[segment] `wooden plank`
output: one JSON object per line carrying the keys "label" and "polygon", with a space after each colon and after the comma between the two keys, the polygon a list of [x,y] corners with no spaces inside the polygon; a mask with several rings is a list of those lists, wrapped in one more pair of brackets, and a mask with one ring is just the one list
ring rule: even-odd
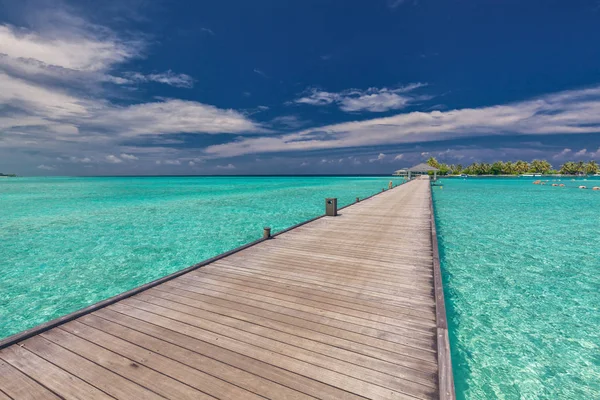
{"label": "wooden plank", "polygon": [[[163,305],[168,308],[179,304],[201,309],[193,310],[195,316],[201,316],[214,321],[219,321],[232,327],[239,326],[243,330],[250,329],[250,331],[259,333],[275,339],[346,361],[368,366],[369,368],[400,377],[410,378],[416,376],[420,382],[430,386],[431,380],[431,374],[418,372],[424,363],[417,360],[406,361],[409,368],[403,368],[402,364],[389,363],[352,351],[346,350],[332,344],[335,339],[327,337],[322,340],[313,340],[314,334],[302,335],[301,328],[289,329],[277,323],[270,323],[262,319],[257,319],[242,313],[222,307],[206,307],[205,303],[168,293],[156,291],[152,293],[148,293],[136,298],[158,305]],[[211,309],[205,313],[206,308]],[[227,318],[220,318],[219,315]],[[308,338],[305,336],[313,336]]]}
{"label": "wooden plank", "polygon": [[[398,298],[392,299],[379,297],[365,291],[364,292],[344,290],[339,288],[334,285],[328,286],[308,283],[299,280],[291,279],[275,275],[267,275],[255,273],[242,269],[228,268],[221,265],[216,268],[205,267],[207,273],[223,274],[239,276],[243,279],[252,278],[265,282],[275,282],[290,287],[300,287],[318,291],[359,301],[367,301],[385,306],[398,307],[405,307],[418,310],[419,306],[410,304],[403,302]],[[426,312],[435,314],[435,303],[431,300],[431,304],[426,306],[421,306],[421,309]]]}
{"label": "wooden plank", "polygon": [[[268,303],[280,305],[291,309],[324,316],[341,321],[358,325],[371,327],[385,332],[389,332],[401,336],[412,337],[416,339],[422,338],[427,339],[435,336],[435,325],[427,326],[408,321],[402,324],[398,323],[391,325],[389,319],[382,323],[381,319],[374,316],[367,316],[345,309],[321,303],[320,307],[302,304],[302,302],[294,302],[255,293],[249,290],[238,290],[224,289],[224,291],[234,292],[242,297]],[[195,288],[202,289],[202,287],[190,284],[187,280],[181,282],[190,289]],[[216,289],[216,285],[210,287]]]}
{"label": "wooden plank", "polygon": [[[118,324],[94,315],[89,315],[79,319],[77,322],[96,329],[135,344],[155,353],[160,354],[199,370],[204,371],[226,382],[233,383],[253,393],[269,398],[285,398],[290,400],[308,399],[310,396],[237,368],[225,363],[205,356],[199,353],[191,354],[186,348],[174,345],[164,340],[153,337]],[[82,325],[77,325],[80,329]]]}
{"label": "wooden plank", "polygon": [[114,399],[112,397],[80,379],[68,373],[62,369],[18,345],[15,345],[4,349],[0,351],[0,358],[19,370],[24,374],[38,382],[53,392],[59,394],[61,398],[72,400],[99,400]]}
{"label": "wooden plank", "polygon": [[17,369],[1,359],[0,360],[0,389],[5,393],[6,398],[10,398],[22,400],[28,400],[49,399],[47,400],[60,399],[55,394]]}
{"label": "wooden plank", "polygon": [[265,309],[271,311],[338,328],[348,331],[381,339],[387,341],[427,350],[432,348],[432,338],[419,335],[417,337],[405,336],[381,330],[369,325],[360,325],[319,314],[316,314],[282,306],[276,303],[271,303],[242,296],[216,291],[209,288],[192,287],[188,285],[179,284],[178,282],[172,282],[165,286],[189,291],[202,294],[211,295],[215,297],[243,303]]}
{"label": "wooden plank", "polygon": [[[286,273],[291,270],[301,272],[312,275],[316,277],[328,278],[332,278],[340,280],[354,279],[359,278],[363,285],[370,284],[378,288],[384,288],[395,291],[400,291],[423,297],[429,299],[433,288],[431,280],[427,282],[417,281],[408,281],[406,277],[395,279],[391,277],[387,278],[385,273],[380,275],[372,272],[367,272],[363,273],[360,269],[349,269],[341,267],[343,262],[339,260],[327,262],[316,262],[310,263],[306,260],[299,261],[299,258],[283,257],[281,259],[263,258],[265,259],[254,258],[250,261],[238,262],[244,266],[248,265],[257,266],[266,266],[273,270],[281,270]],[[381,282],[385,279],[385,283]],[[337,272],[335,269],[337,265]]]}
{"label": "wooden plank", "polygon": [[[198,319],[184,314],[171,311],[166,311],[172,318],[146,311],[140,308],[129,307],[123,302],[110,306],[110,309],[162,326],[217,345],[287,370],[361,396],[369,398],[393,399],[404,398],[414,400],[414,396],[405,395],[367,381],[351,377],[343,373],[320,367],[303,360],[290,356],[273,351],[276,346],[269,346],[271,350],[259,346],[253,341],[258,338],[253,335],[251,340],[245,334],[238,334],[236,339],[221,334],[216,332],[202,328],[204,324]],[[154,306],[149,308],[159,311],[159,307]],[[260,340],[262,344],[266,340]]]}
{"label": "wooden plank", "polygon": [[[135,360],[121,356],[118,354],[101,347],[68,332],[62,329],[67,325],[62,326],[40,334],[42,337],[67,349],[146,388],[160,395],[169,399],[212,399],[214,398],[181,382],[171,378],[144,365]],[[145,356],[150,357],[149,352],[139,354]]]}
{"label": "wooden plank", "polygon": [[312,300],[306,297],[302,297],[294,296],[290,290],[285,294],[275,290],[271,287],[264,287],[260,285],[250,285],[246,282],[242,283],[232,283],[200,276],[186,276],[179,281],[197,287],[207,286],[224,288],[221,290],[231,290],[240,293],[254,294],[267,297],[283,304],[292,303],[323,310],[332,311],[337,313],[354,317],[373,322],[407,328],[417,330],[423,330],[430,332],[435,326],[434,321],[420,318],[409,313],[403,314],[399,312],[394,316],[382,315],[383,311],[377,313],[355,309],[346,303],[339,303],[332,301],[323,301],[319,299]]}
{"label": "wooden plank", "polygon": [[350,291],[361,293],[366,292],[371,295],[393,300],[397,300],[401,298],[403,302],[410,304],[427,306],[434,303],[432,296],[427,297],[404,293],[400,290],[379,287],[375,284],[368,284],[356,279],[346,282],[335,277],[311,275],[305,273],[295,272],[292,270],[276,269],[271,267],[266,267],[255,264],[247,264],[242,267],[238,265],[226,264],[228,268],[239,269],[245,271],[273,276],[279,276],[323,286],[331,286]]}
{"label": "wooden plank", "polygon": [[202,340],[205,336],[195,336],[196,332],[192,326],[172,324],[168,319],[149,314],[145,315],[150,322],[108,309],[99,310],[93,314],[131,329],[182,347],[193,352],[201,354],[211,358],[217,359],[228,364],[313,397],[326,400],[347,399],[355,400],[363,398],[306,377],[230,350],[224,347],[219,347],[218,341],[211,335],[209,341]]}
{"label": "wooden plank", "polygon": [[229,282],[236,282],[250,284],[258,284],[271,287],[275,289],[283,290],[303,296],[322,299],[326,302],[334,300],[338,305],[341,302],[352,307],[358,306],[364,310],[370,310],[376,313],[383,313],[383,315],[395,315],[405,313],[416,313],[424,319],[435,320],[435,311],[432,307],[428,312],[424,310],[417,310],[404,304],[399,303],[393,304],[382,303],[374,298],[354,296],[346,292],[340,294],[325,290],[319,287],[303,285],[298,283],[287,280],[278,280],[266,277],[259,278],[251,275],[245,275],[237,274],[231,271],[219,270],[203,270],[201,275],[211,277]]}
{"label": "wooden plank", "polygon": [[130,381],[75,354],[38,335],[23,342],[22,346],[33,353],[47,360],[52,360],[52,363],[74,376],[76,376],[113,397],[121,399],[139,398],[160,400],[165,398],[149,390]]}
{"label": "wooden plank", "polygon": [[[164,292],[159,288],[155,288],[152,293],[159,296],[163,293],[199,300],[206,309],[213,309],[211,305],[222,306],[228,309],[237,311],[244,314],[244,318],[253,318],[253,322],[268,326],[272,326],[280,330],[316,340],[318,339],[324,342],[333,344],[339,347],[388,361],[426,371],[436,371],[437,367],[435,353],[431,350],[424,350],[414,347],[406,346],[377,338],[348,331],[288,315],[271,311],[242,303],[207,296],[174,288],[170,288]],[[414,357],[418,360],[419,367],[414,367]],[[419,362],[424,360],[426,364]]]}
{"label": "wooden plank", "polygon": [[210,374],[174,360],[170,358],[144,348],[141,343],[134,344],[115,336],[76,321],[63,325],[60,329],[77,336],[147,367],[212,396],[224,399],[234,399],[245,398],[253,400],[258,400],[260,397],[239,387],[217,378]]}
{"label": "wooden plank", "polygon": [[431,383],[419,375],[418,371],[403,370],[403,376],[409,376],[411,380],[395,377],[360,365],[366,359],[354,353],[308,340],[299,337],[208,312],[181,304],[162,300],[150,303],[136,299],[145,295],[141,294],[122,303],[195,326],[220,335],[221,338],[228,337],[245,343],[254,345],[275,355],[275,353],[309,363],[316,367],[326,369],[403,393],[421,398],[432,391],[421,382]]}

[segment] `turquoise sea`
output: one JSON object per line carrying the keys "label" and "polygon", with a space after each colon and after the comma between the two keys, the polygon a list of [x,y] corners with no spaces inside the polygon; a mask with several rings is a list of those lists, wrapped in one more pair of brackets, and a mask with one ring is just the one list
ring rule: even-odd
{"label": "turquoise sea", "polygon": [[[533,180],[525,178],[475,178],[461,179],[450,178],[439,181],[441,185],[433,188],[435,209],[444,279],[457,398],[469,399],[600,399],[600,192],[577,189],[577,185],[600,186],[600,179],[550,181],[544,186],[532,185]],[[566,188],[552,187],[551,183],[564,183]]]}
{"label": "turquoise sea", "polygon": [[270,226],[276,232],[324,213],[325,197],[338,197],[338,205],[342,206],[381,191],[392,180],[399,184],[400,178],[382,177],[110,177],[88,178],[1,178],[0,186],[0,339],[161,277],[262,237],[263,226]]}

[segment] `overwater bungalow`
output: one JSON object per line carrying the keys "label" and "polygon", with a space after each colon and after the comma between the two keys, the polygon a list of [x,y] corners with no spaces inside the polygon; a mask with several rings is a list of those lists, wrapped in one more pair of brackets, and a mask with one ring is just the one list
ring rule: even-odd
{"label": "overwater bungalow", "polygon": [[440,170],[425,163],[421,163],[419,164],[407,169],[401,169],[394,172],[393,176],[403,176],[410,180],[411,178],[416,176],[427,175],[432,171],[434,176],[433,181],[437,180],[437,172]]}

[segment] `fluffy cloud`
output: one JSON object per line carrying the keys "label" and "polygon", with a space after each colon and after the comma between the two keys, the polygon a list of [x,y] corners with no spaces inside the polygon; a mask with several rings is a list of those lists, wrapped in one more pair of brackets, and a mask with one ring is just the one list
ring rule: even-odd
{"label": "fluffy cloud", "polygon": [[336,124],[304,130],[284,135],[253,138],[243,138],[228,144],[210,146],[205,150],[207,154],[216,157],[229,157],[252,153],[319,150],[328,149],[424,142],[464,137],[512,134],[576,134],[600,132],[600,86],[584,89],[560,92],[525,101],[488,107],[459,109],[446,111],[413,112],[382,118]]}
{"label": "fluffy cloud", "polygon": [[419,83],[415,83],[406,86],[394,89],[382,88],[383,89],[372,88],[362,91],[363,90],[352,89],[338,93],[334,93],[313,89],[305,96],[296,100],[295,103],[300,104],[306,104],[316,106],[323,106],[333,104],[338,105],[341,110],[347,112],[367,111],[374,112],[383,112],[405,108],[412,102],[425,99],[425,96],[417,96],[409,95],[408,93],[426,85]]}
{"label": "fluffy cloud", "polygon": [[87,23],[74,17],[69,17],[63,29],[41,33],[24,30],[8,25],[0,25],[0,52],[14,59],[35,60],[45,64],[73,70],[88,71],[103,71],[118,63],[139,55],[139,44],[117,40],[109,31]]}
{"label": "fluffy cloud", "polygon": [[404,155],[403,154],[399,154],[394,157],[394,161],[402,160],[404,157]]}
{"label": "fluffy cloud", "polygon": [[105,158],[108,163],[116,164],[124,162],[121,159],[114,155],[109,155],[105,157]]}
{"label": "fluffy cloud", "polygon": [[379,154],[376,158],[370,159],[369,158],[369,162],[373,163],[374,162],[379,161],[383,161],[385,159],[386,155],[383,153],[379,153]]}
{"label": "fluffy cloud", "polygon": [[136,156],[135,155],[122,153],[121,156],[120,154],[121,159],[131,161],[137,160],[140,159]]}

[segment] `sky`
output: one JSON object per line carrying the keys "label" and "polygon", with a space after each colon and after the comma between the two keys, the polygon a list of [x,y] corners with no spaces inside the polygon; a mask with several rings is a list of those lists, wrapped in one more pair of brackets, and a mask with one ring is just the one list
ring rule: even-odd
{"label": "sky", "polygon": [[431,156],[450,164],[545,158],[558,168],[565,160],[600,160],[600,0],[368,0],[229,0],[225,1],[163,0],[0,0],[0,172],[24,175],[347,174],[383,174],[424,161]]}

